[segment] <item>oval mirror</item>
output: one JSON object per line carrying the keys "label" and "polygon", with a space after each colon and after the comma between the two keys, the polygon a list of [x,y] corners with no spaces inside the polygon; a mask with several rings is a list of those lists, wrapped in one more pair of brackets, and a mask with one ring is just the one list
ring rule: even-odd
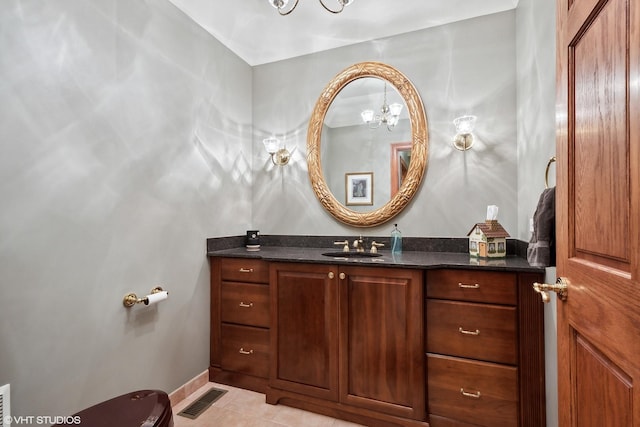
{"label": "oval mirror", "polygon": [[317,101],[310,120],[307,138],[307,157],[309,174],[313,190],[323,207],[336,219],[347,224],[360,227],[376,226],[389,220],[402,211],[415,195],[426,169],[428,150],[428,139],[426,118],[422,102],[413,84],[401,73],[391,66],[376,62],[365,62],[352,65],[337,75],[324,89]]}

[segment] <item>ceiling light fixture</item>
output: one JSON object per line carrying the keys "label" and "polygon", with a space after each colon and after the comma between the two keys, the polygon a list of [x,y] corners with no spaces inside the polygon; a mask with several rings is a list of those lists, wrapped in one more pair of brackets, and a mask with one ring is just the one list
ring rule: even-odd
{"label": "ceiling light fixture", "polygon": [[383,124],[385,124],[388,130],[391,132],[398,122],[400,113],[402,112],[403,105],[399,103],[394,103],[390,105],[387,104],[387,85],[385,81],[384,90],[384,99],[383,104],[380,110],[382,114],[376,115],[373,110],[369,109],[362,111],[361,115],[362,119],[371,129],[375,129],[379,127]]}
{"label": "ceiling light fixture", "polygon": [[[294,0],[293,5],[287,11],[287,6],[290,0],[268,0],[271,5],[278,10],[279,14],[283,16],[288,15],[297,7],[299,0]],[[345,6],[350,5],[355,0],[336,0],[340,8],[336,10],[330,8],[326,6],[323,0],[318,0],[324,9],[333,14],[337,14],[343,11]]]}

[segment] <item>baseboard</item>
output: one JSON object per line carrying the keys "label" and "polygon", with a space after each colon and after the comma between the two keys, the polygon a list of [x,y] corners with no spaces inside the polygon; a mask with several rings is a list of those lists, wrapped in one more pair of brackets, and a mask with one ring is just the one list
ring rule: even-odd
{"label": "baseboard", "polygon": [[194,392],[209,382],[209,373],[207,369],[205,371],[196,376],[180,387],[169,394],[170,399],[172,407],[176,405],[192,394]]}

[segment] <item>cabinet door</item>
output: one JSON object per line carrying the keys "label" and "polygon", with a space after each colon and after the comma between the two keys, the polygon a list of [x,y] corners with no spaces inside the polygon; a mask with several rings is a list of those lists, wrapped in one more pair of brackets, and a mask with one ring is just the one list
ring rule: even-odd
{"label": "cabinet door", "polygon": [[340,373],[340,400],[345,403],[407,418],[425,419],[425,390],[423,328],[423,280],[421,271],[379,268],[345,267],[340,269],[340,336],[341,340]]}
{"label": "cabinet door", "polygon": [[338,291],[337,270],[336,266],[300,264],[273,263],[270,270],[271,284],[272,351],[270,385],[277,388],[330,400],[337,400],[338,394],[337,382],[338,360]]}

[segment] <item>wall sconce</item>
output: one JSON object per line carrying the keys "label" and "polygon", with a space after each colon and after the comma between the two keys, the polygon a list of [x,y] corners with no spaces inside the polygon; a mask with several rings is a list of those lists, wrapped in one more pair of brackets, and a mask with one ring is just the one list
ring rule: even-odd
{"label": "wall sconce", "polygon": [[465,151],[471,148],[474,141],[474,137],[472,133],[474,128],[477,117],[472,115],[467,115],[456,118],[453,122],[455,126],[457,134],[455,136],[453,140],[453,144],[455,148],[461,151]]}
{"label": "wall sconce", "polygon": [[274,137],[264,138],[263,143],[267,152],[270,154],[272,163],[275,165],[281,166],[285,165],[289,162],[291,155],[289,151],[284,146],[280,140]]}

